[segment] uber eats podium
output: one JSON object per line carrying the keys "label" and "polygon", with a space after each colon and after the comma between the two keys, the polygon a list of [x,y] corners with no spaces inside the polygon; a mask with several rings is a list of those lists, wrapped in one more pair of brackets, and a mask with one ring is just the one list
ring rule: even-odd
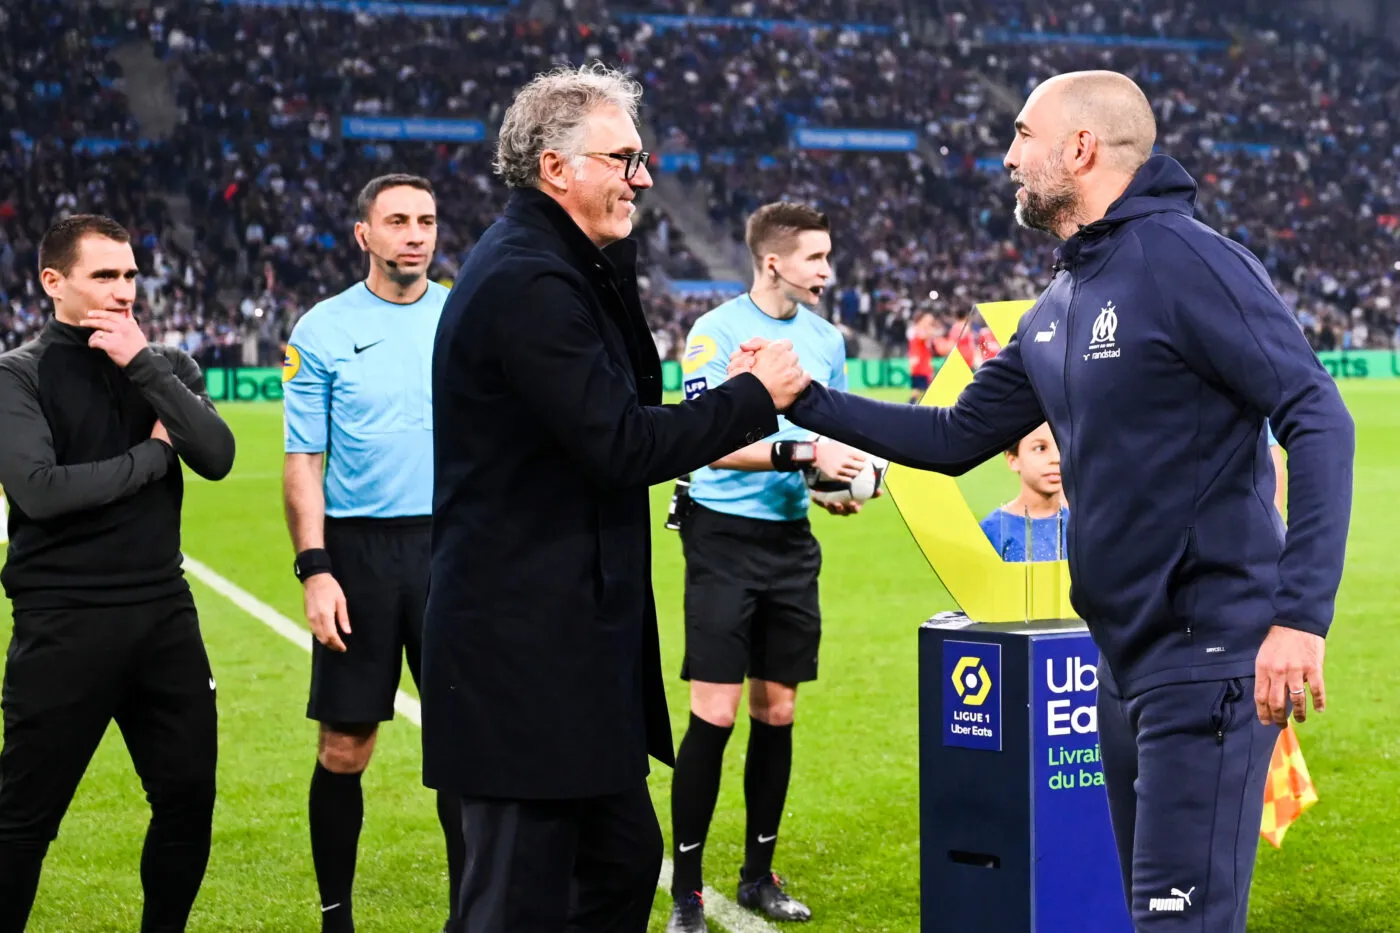
{"label": "uber eats podium", "polygon": [[[961,611],[936,615],[919,628],[921,911],[923,933],[1132,933],[1110,821],[1099,753],[1096,715],[1097,649],[1069,602],[1069,573],[1054,532],[1052,560],[1039,553],[1028,519],[1022,528],[1033,562],[1011,563],[990,542],[954,478],[895,465],[885,478],[892,498],[919,547]],[[952,353],[943,363],[920,404],[950,407],[973,376],[962,354]],[[976,309],[1003,345],[1010,340],[1031,301],[980,303]]]}
{"label": "uber eats podium", "polygon": [[1024,623],[976,623],[961,613],[946,613],[929,620],[919,630],[921,912],[923,933],[970,931],[977,933],[1131,933],[1103,784],[1095,714],[1097,652],[1082,620],[1058,620]]}

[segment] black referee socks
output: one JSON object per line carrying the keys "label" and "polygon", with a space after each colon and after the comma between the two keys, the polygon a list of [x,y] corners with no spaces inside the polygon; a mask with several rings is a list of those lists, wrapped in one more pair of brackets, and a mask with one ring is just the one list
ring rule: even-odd
{"label": "black referee socks", "polygon": [[770,874],[775,845],[790,780],[792,757],[792,725],[772,726],[751,718],[751,728],[748,745],[744,784],[747,816],[746,821],[745,865],[742,874],[743,881],[756,881]]}
{"label": "black referee socks", "polygon": [[702,854],[720,787],[724,750],[733,728],[717,726],[699,718],[692,711],[688,730],[680,745],[674,770],[671,801],[674,866],[672,894],[677,901],[702,889]]}
{"label": "black referee socks", "polygon": [[309,808],[311,845],[314,867],[321,899],[322,933],[353,933],[352,892],[359,837],[363,820],[363,799],[360,774],[340,774],[329,771],[317,760],[310,787]]}

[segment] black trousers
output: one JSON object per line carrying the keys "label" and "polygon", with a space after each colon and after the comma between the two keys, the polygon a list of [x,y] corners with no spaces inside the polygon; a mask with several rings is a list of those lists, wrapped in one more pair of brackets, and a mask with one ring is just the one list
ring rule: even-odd
{"label": "black trousers", "polygon": [[632,790],[612,796],[560,801],[463,800],[463,819],[467,858],[461,892],[460,918],[449,933],[646,933],[662,860],[663,842],[660,827],[644,781]]}
{"label": "black trousers", "polygon": [[215,689],[192,597],[187,592],[159,601],[107,608],[32,609],[16,611],[3,682],[4,742],[0,755],[0,933],[20,933],[26,926],[45,856],[91,758],[112,720],[120,729],[153,812],[140,868],[145,891],[142,933],[183,931],[207,866],[214,801],[217,748]]}

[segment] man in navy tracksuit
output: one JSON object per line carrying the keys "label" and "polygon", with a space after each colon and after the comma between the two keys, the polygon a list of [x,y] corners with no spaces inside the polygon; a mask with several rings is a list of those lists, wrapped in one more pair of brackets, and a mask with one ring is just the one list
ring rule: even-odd
{"label": "man in navy tracksuit", "polygon": [[[1061,450],[1064,486],[1075,510],[1068,537],[1073,604],[1101,650],[1098,720],[1107,790],[1130,908],[1137,931],[1243,932],[1270,754],[1288,714],[1304,719],[1309,687],[1317,710],[1324,708],[1323,648],[1341,575],[1351,502],[1354,428],[1337,390],[1253,254],[1192,218],[1196,183],[1176,161],[1151,153],[1156,128],[1148,101],[1129,79],[1107,71],[1061,75],[1037,87],[1016,122],[1016,137],[1004,162],[1018,183],[1016,219],[1062,238],[1053,282],[1021,321],[1014,340],[983,366],[953,407],[938,409],[877,402],[811,385],[786,415],[792,422],[860,449],[918,468],[957,475],[994,456],[1047,419]],[[1273,503],[1274,473],[1263,427],[1266,417],[1289,455],[1289,525],[1286,533]],[[756,339],[733,357],[735,372],[766,351]]]}

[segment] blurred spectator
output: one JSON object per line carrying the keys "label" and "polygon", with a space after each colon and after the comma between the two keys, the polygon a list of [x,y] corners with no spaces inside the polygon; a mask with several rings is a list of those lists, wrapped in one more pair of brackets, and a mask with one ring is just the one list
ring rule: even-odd
{"label": "blurred spectator", "polygon": [[[1014,226],[1011,187],[1000,167],[1014,106],[1048,74],[1106,67],[1134,76],[1155,103],[1160,145],[1197,175],[1201,217],[1260,255],[1316,348],[1389,347],[1400,335],[1396,307],[1400,72],[1392,45],[1274,6],[1252,15],[1184,0],[933,0],[635,0],[619,5],[567,0],[546,20],[544,6],[505,6],[497,13],[429,19],[330,9],[160,0],[129,12],[81,1],[0,8],[0,94],[11,135],[0,141],[0,346],[31,338],[45,311],[34,265],[37,238],[53,219],[82,209],[109,212],[133,229],[142,270],[142,317],[153,337],[176,342],[208,365],[276,365],[291,325],[310,305],[364,273],[364,261],[349,236],[354,193],[371,176],[393,170],[424,174],[437,185],[442,227],[434,278],[449,279],[505,200],[490,170],[491,145],[340,140],[341,115],[439,116],[496,123],[514,88],[557,62],[602,58],[630,68],[647,87],[647,115],[659,150],[697,152],[703,167],[680,178],[726,237],[737,243],[748,211],[780,196],[809,201],[833,215],[836,279],[824,307],[855,345],[860,334],[901,355],[909,322],[922,309],[936,313],[944,341],[992,354],[986,335],[964,331],[975,301],[1035,296],[1048,280],[1052,243]],[[711,276],[664,205],[651,200],[637,216],[655,338],[662,355],[675,356],[693,319],[728,295],[676,295],[667,282]],[[147,38],[169,67],[180,124],[168,139],[141,144],[112,47],[131,38]],[[913,129],[918,151],[887,154],[795,150],[788,145],[793,128],[800,125]],[[758,24],[657,29],[615,14],[624,11],[822,24],[762,32]],[[1209,48],[1156,47],[1158,40],[1208,40]],[[1017,31],[1069,38],[1017,45]],[[190,224],[177,224],[169,204],[187,199]],[[74,144],[93,138],[119,141],[120,148]]]}

